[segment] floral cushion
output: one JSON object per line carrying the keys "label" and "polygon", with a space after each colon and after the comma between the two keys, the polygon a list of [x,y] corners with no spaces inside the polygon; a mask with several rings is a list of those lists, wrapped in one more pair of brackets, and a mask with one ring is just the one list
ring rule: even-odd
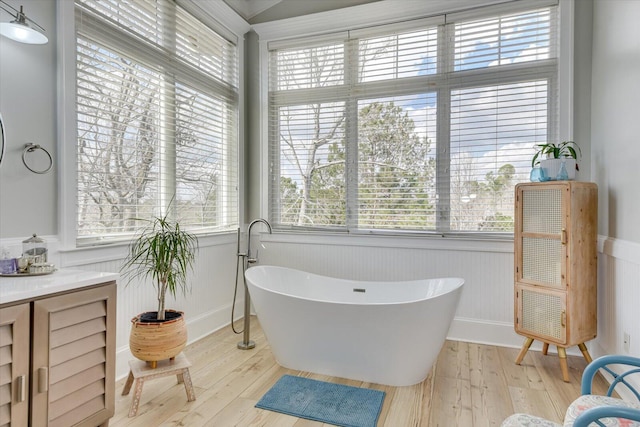
{"label": "floral cushion", "polygon": [[503,421],[501,427],[562,427],[561,425],[547,420],[539,417],[532,416],[527,414],[519,413],[512,415]]}
{"label": "floral cushion", "polygon": [[[583,412],[591,408],[601,406],[620,406],[640,409],[640,404],[627,402],[620,399],[598,395],[582,395],[571,404],[567,410],[564,421],[564,427],[569,427],[573,426],[575,419]],[[610,418],[605,418],[600,420],[605,426],[626,427],[640,427],[640,423],[624,419]],[[596,426],[598,425],[592,422],[591,426]]]}

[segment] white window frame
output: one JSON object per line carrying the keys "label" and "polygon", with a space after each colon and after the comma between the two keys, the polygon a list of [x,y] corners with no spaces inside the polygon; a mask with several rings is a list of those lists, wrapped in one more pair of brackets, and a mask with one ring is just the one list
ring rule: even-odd
{"label": "white window frame", "polygon": [[[558,134],[559,140],[571,140],[574,132],[573,121],[573,66],[574,0],[468,0],[464,1],[450,0],[444,1],[403,3],[401,8],[390,8],[388,2],[379,2],[307,16],[254,25],[253,28],[259,36],[260,74],[260,166],[260,211],[262,215],[269,215],[269,119],[268,104],[269,82],[269,49],[280,44],[289,45],[291,40],[314,36],[319,38],[342,31],[352,31],[376,26],[397,24],[402,22],[442,15],[453,15],[457,18],[480,17],[554,5],[558,5],[558,14],[560,46],[561,55],[557,57],[558,69],[557,81],[558,87],[558,102],[557,106]],[[390,231],[376,230],[372,233],[383,235],[427,236],[441,236],[441,234],[429,232],[419,233],[408,231]],[[472,240],[483,239],[482,233],[475,233],[465,237],[465,233],[454,233],[455,237]],[[513,239],[513,233],[505,233],[497,239]],[[486,239],[496,239],[496,233],[486,233]],[[371,234],[372,230],[362,230],[362,233]],[[304,232],[290,230],[291,233]]]}
{"label": "white window frame", "polygon": [[[76,83],[76,54],[75,1],[58,1],[57,5],[58,81],[58,161],[60,165],[58,177],[58,233],[60,240],[61,265],[69,266],[98,261],[116,259],[120,257],[127,242],[121,242],[94,248],[78,248],[76,243],[77,237],[77,166]],[[244,149],[244,132],[245,126],[244,113],[244,35],[250,28],[249,24],[237,15],[232,9],[222,2],[199,2],[192,0],[179,0],[178,4],[194,14],[206,16],[206,21],[223,34],[231,34],[237,38],[239,82],[238,152],[238,177],[239,181],[238,204],[238,217],[242,222],[244,207],[243,180]],[[216,243],[216,234],[200,239],[200,246]]]}

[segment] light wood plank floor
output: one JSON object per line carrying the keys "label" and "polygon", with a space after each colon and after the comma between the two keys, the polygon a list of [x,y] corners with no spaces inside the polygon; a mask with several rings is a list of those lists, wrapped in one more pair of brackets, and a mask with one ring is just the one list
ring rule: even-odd
{"label": "light wood plank floor", "polygon": [[[197,398],[194,402],[187,402],[184,386],[177,383],[175,377],[161,378],[145,383],[137,417],[127,418],[133,391],[127,396],[120,396],[125,380],[116,383],[116,412],[110,423],[111,427],[130,426],[148,427],[152,426],[281,427],[318,427],[327,425],[255,408],[255,402],[284,374],[300,375],[316,379],[383,390],[387,392],[378,427],[440,426],[461,426],[466,427],[499,426],[503,419],[515,412],[526,412],[560,422],[568,405],[580,394],[580,377],[586,363],[581,357],[568,356],[571,383],[562,382],[557,355],[529,351],[520,366],[513,364],[519,350],[453,341],[447,341],[431,374],[422,384],[406,387],[392,387],[288,370],[276,364],[255,316],[252,320],[252,338],[256,343],[256,348],[248,351],[238,350],[235,344],[242,339],[227,327],[187,347],[184,351],[193,365],[190,370]],[[607,389],[604,379],[599,378],[595,386],[595,392],[602,393]]]}

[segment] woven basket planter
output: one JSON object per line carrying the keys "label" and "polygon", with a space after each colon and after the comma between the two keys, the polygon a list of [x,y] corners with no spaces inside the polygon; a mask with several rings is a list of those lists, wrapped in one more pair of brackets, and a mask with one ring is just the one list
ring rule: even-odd
{"label": "woven basket planter", "polygon": [[186,321],[185,323],[183,312],[171,310],[165,310],[167,320],[163,321],[148,321],[140,320],[145,313],[140,314],[131,320],[132,324],[129,343],[131,353],[138,359],[149,362],[152,368],[157,367],[157,361],[168,359],[172,359],[180,353],[186,345],[187,339]]}

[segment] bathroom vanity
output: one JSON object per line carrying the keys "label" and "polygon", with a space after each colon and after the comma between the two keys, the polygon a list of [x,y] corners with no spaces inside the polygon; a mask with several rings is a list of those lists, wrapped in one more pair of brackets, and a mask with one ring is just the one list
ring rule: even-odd
{"label": "bathroom vanity", "polygon": [[115,400],[115,362],[116,274],[62,269],[51,274],[31,277],[0,277],[0,425],[23,426],[107,426],[114,412]]}

